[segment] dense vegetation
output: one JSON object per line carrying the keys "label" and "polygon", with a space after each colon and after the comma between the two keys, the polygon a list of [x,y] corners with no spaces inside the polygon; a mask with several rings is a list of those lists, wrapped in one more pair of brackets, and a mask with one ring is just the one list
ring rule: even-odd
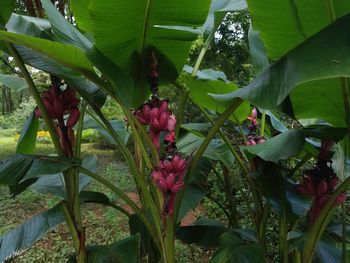
{"label": "dense vegetation", "polygon": [[349,229],[349,154],[350,116],[349,79],[350,3],[328,0],[321,3],[306,1],[237,0],[151,1],[81,0],[60,1],[48,0],[0,0],[0,190],[1,194],[0,235],[0,262],[208,262],[212,263],[239,262],[346,262],[350,260]]}

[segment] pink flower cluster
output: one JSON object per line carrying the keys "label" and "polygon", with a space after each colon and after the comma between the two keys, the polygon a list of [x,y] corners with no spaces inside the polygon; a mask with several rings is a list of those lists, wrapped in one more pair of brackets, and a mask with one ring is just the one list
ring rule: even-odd
{"label": "pink flower cluster", "polygon": [[[77,107],[80,101],[76,96],[74,89],[68,87],[63,91],[56,85],[51,85],[50,89],[42,94],[42,100],[45,107],[50,118],[57,120],[57,131],[60,138],[61,145],[64,151],[67,156],[72,156],[72,142],[74,138],[74,133],[72,127],[79,121],[80,112]],[[36,117],[42,117],[42,114],[38,108],[36,108],[35,113]],[[68,115],[67,120],[65,124],[64,118]]]}
{"label": "pink flower cluster", "polygon": [[175,143],[175,134],[174,132],[176,124],[176,117],[169,111],[168,106],[168,100],[160,100],[154,96],[151,101],[144,104],[137,110],[136,110],[134,114],[140,123],[145,125],[149,125],[150,129],[149,130],[152,141],[159,152],[160,148],[160,132],[164,131],[170,132],[164,137],[165,142],[170,143]]}
{"label": "pink flower cluster", "polygon": [[163,210],[166,216],[173,214],[176,195],[176,193],[183,189],[184,185],[184,178],[186,167],[186,162],[176,151],[175,136],[176,118],[168,108],[168,100],[161,100],[155,95],[153,95],[150,101],[142,105],[139,109],[134,112],[135,116],[142,125],[149,125],[149,133],[152,141],[159,152],[160,150],[160,136],[161,132],[168,132],[164,137],[164,142],[167,146],[165,149],[165,157],[160,162],[159,166],[154,169],[151,174],[152,180],[157,187],[162,191],[164,199]]}
{"label": "pink flower cluster", "polygon": [[[310,224],[313,224],[316,220],[327,202],[330,198],[339,181],[331,166],[330,150],[334,142],[326,141],[322,141],[321,145],[321,149],[316,166],[311,170],[309,170],[304,178],[302,183],[298,185],[298,190],[303,194],[308,197],[313,198],[313,202],[309,214],[309,218]],[[345,193],[341,193],[336,199],[334,206],[335,206],[344,202],[346,198]]]}
{"label": "pink flower cluster", "polygon": [[258,128],[257,116],[257,112],[256,108],[253,108],[252,113],[248,118],[251,122],[249,126],[248,127],[250,131],[250,132],[247,137],[247,139],[245,143],[246,146],[251,146],[262,143],[266,141],[266,139],[261,136],[256,134],[256,132]]}
{"label": "pink flower cluster", "polygon": [[[332,193],[338,184],[339,180],[336,176],[329,179],[325,179],[319,180],[311,175],[307,175],[304,179],[303,183],[298,186],[298,190],[303,194],[308,197],[313,198],[313,201],[309,216],[310,216],[310,223],[313,224],[316,220],[325,205],[331,196]],[[341,193],[337,198],[333,206],[335,206],[344,202],[346,198],[345,193]]]}
{"label": "pink flower cluster", "polygon": [[176,193],[183,189],[184,185],[184,178],[186,167],[186,161],[179,156],[178,154],[174,154],[174,155],[160,161],[159,167],[152,171],[152,179],[153,181],[163,193],[165,199],[164,208],[165,213],[169,215],[173,214],[176,195]]}

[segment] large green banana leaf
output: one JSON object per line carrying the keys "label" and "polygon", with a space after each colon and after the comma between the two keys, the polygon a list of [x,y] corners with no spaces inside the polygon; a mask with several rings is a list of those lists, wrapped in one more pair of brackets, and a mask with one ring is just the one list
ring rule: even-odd
{"label": "large green banana leaf", "polygon": [[[184,0],[172,1],[168,0],[144,1],[120,1],[108,0],[100,1],[96,0],[84,1],[80,0],[78,1],[72,0],[73,11],[79,16],[76,16],[78,26],[85,30],[90,30],[95,40],[95,47],[114,62],[118,66],[131,75],[138,89],[135,95],[137,101],[143,100],[148,91],[146,79],[150,69],[150,60],[151,54],[154,50],[157,56],[161,81],[167,82],[175,80],[181,70],[186,62],[187,56],[192,42],[197,36],[195,33],[184,30],[178,30],[166,28],[168,26],[176,26],[188,28],[192,28],[201,27],[205,21],[209,8],[210,0],[196,0],[190,1]],[[90,17],[87,16],[86,7],[89,11]],[[89,24],[89,19],[91,22],[91,27]]]}
{"label": "large green banana leaf", "polygon": [[342,89],[340,77],[350,77],[350,50],[348,44],[350,40],[350,14],[341,18],[306,40],[283,56],[275,63],[266,68],[255,80],[246,87],[228,95],[213,95],[220,100],[227,100],[237,97],[241,97],[250,101],[254,104],[263,108],[274,108],[283,102],[289,93],[296,117],[303,118],[319,118],[339,127],[345,126],[344,115]]}

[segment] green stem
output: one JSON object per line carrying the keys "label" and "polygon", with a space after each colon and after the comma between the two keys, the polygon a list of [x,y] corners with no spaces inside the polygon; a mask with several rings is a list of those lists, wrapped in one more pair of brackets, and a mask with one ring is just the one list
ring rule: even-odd
{"label": "green stem", "polygon": [[[184,113],[186,109],[186,107],[189,97],[189,91],[187,90],[185,90],[182,95],[181,98],[180,104],[176,115],[177,117],[177,123],[175,131],[176,136],[177,138],[180,128],[180,127],[184,120]],[[176,85],[179,86],[181,85]]]}
{"label": "green stem", "polygon": [[160,244],[156,241],[160,239],[159,238],[154,228],[150,223],[143,211],[121,190],[115,186],[110,182],[106,179],[84,168],[80,167],[79,170],[81,172],[96,180],[110,189],[122,199],[137,215],[144,224],[157,244],[158,248],[162,251]]}
{"label": "green stem", "polygon": [[[248,168],[246,166],[236,150],[232,145],[230,141],[224,133],[220,130],[219,129],[218,133],[229,149],[234,156],[239,166],[244,174],[247,175],[249,174]],[[216,123],[214,121],[210,116],[201,106],[197,105],[197,106],[200,110],[206,119],[213,125]]]}
{"label": "green stem", "polygon": [[279,218],[279,262],[284,263],[288,263],[288,250],[287,241],[288,243],[287,237],[287,233],[286,216],[285,214]]}
{"label": "green stem", "polygon": [[266,116],[266,112],[264,109],[262,112],[261,125],[260,132],[260,136],[262,136],[263,138],[265,129]]}
{"label": "green stem", "polygon": [[142,175],[138,169],[134,159],[130,152],[127,148],[117,132],[113,128],[110,123],[105,117],[99,110],[95,108],[94,110],[97,115],[103,123],[112,137],[120,148],[121,151],[128,164],[129,168],[131,172],[134,177],[135,182],[140,188],[140,198],[143,198],[148,205],[148,209],[149,208],[159,235],[161,235],[161,224],[160,220],[161,216],[161,211],[158,210],[157,207],[153,201],[150,193],[147,186],[146,178]]}
{"label": "green stem", "polygon": [[164,245],[164,250],[166,250],[162,253],[165,255],[164,262],[167,263],[175,263],[175,242],[174,225],[174,221],[172,216],[168,216],[165,223],[166,224],[165,228]]}
{"label": "green stem", "polygon": [[207,51],[215,33],[214,29],[208,37],[203,47],[202,47],[197,59],[193,68],[191,75],[194,76],[196,75],[199,69],[201,63],[204,58],[206,51]]}
{"label": "green stem", "polygon": [[75,251],[79,251],[80,247],[80,241],[79,234],[76,229],[75,224],[71,217],[71,215],[69,211],[68,206],[66,201],[63,201],[62,203],[61,210],[67,223],[69,229],[73,240],[73,244],[75,249]]}
{"label": "green stem", "polygon": [[347,263],[347,244],[346,237],[347,233],[346,229],[347,225],[346,219],[347,217],[346,204],[345,202],[341,204],[342,212],[342,263]]}

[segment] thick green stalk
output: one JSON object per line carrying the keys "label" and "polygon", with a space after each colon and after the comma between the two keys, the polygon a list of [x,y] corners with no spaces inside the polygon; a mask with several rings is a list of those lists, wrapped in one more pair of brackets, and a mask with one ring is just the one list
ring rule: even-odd
{"label": "thick green stalk", "polygon": [[100,111],[96,108],[94,108],[94,111],[100,119],[104,125],[119,147],[123,155],[127,162],[135,181],[135,182],[140,189],[140,195],[147,204],[153,219],[153,223],[156,229],[156,232],[162,241],[161,218],[161,214],[153,200],[147,186],[146,178],[142,175],[138,169],[134,159],[130,152],[124,144],[119,135],[113,128],[110,123]]}
{"label": "thick green stalk", "polygon": [[67,202],[65,201],[62,202],[61,210],[64,216],[71,234],[72,235],[73,243],[75,250],[75,251],[79,251],[80,247],[80,241],[79,234],[76,229],[75,224],[71,217],[71,215],[69,211]]}
{"label": "thick green stalk", "polygon": [[287,244],[288,244],[287,236],[288,230],[287,231],[286,216],[284,212],[284,215],[279,218],[279,262],[284,263],[288,263],[288,248]]}
{"label": "thick green stalk", "polygon": [[174,224],[174,220],[172,216],[168,216],[165,223],[166,224],[165,228],[164,243],[164,251],[163,253],[165,257],[164,259],[164,263],[175,263],[175,241],[174,228],[175,228]]}
{"label": "thick green stalk", "polygon": [[122,199],[137,215],[144,224],[150,233],[156,243],[159,250],[160,251],[162,251],[162,246],[156,241],[159,241],[163,239],[158,236],[156,230],[154,227],[149,221],[143,211],[130,199],[125,193],[110,182],[106,179],[93,172],[81,167],[80,166],[79,171],[85,174],[99,182],[104,185],[110,189]]}
{"label": "thick green stalk", "polygon": [[[184,114],[186,109],[186,105],[188,101],[189,97],[189,91],[184,90],[183,93],[182,91],[182,90],[180,91],[184,94],[182,94],[180,101],[180,102],[176,116],[177,118],[177,123],[175,131],[176,138],[177,137],[182,123],[183,123],[184,119]],[[180,87],[180,85],[175,85],[178,86]]]}

